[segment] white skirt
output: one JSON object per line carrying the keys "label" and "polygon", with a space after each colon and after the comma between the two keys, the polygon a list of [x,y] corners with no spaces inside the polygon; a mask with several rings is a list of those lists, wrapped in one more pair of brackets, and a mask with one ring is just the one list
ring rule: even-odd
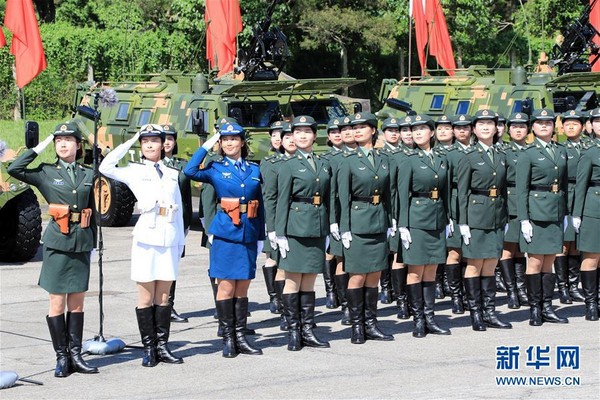
{"label": "white skirt", "polygon": [[149,245],[132,240],[131,253],[131,279],[136,282],[149,282],[158,280],[165,281],[173,281],[177,279],[179,262],[184,246],[179,245],[166,247]]}

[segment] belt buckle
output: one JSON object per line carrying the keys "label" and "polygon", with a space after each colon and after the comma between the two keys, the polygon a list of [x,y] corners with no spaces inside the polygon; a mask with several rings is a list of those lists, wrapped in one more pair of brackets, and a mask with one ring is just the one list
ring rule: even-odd
{"label": "belt buckle", "polygon": [[559,191],[559,184],[557,183],[553,183],[551,186],[551,192],[556,193],[560,192]]}
{"label": "belt buckle", "polygon": [[372,198],[372,204],[374,205],[378,205],[380,202],[380,195],[373,195]]}
{"label": "belt buckle", "polygon": [[488,196],[493,198],[498,197],[498,189],[496,188],[492,188],[488,190]]}
{"label": "belt buckle", "polygon": [[240,204],[240,212],[243,213],[247,213],[247,204]]}
{"label": "belt buckle", "polygon": [[82,215],[78,212],[71,212],[70,214],[69,221],[73,223],[77,223],[80,222],[81,216]]}
{"label": "belt buckle", "polygon": [[319,195],[314,195],[316,196],[312,196],[312,204],[316,206],[322,205],[321,204],[321,196]]}
{"label": "belt buckle", "polygon": [[433,200],[438,200],[439,198],[439,190],[437,189],[433,189],[435,190],[431,190],[430,194],[430,198]]}

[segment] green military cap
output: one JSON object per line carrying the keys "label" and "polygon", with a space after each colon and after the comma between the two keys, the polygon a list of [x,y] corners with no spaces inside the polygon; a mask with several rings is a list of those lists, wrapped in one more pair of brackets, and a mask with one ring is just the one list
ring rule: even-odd
{"label": "green military cap", "polygon": [[351,125],[353,126],[361,124],[365,124],[375,128],[377,128],[377,117],[373,114],[369,112],[360,112],[355,114],[352,118]]}
{"label": "green military cap", "polygon": [[487,109],[482,109],[484,110],[478,110],[473,117],[471,121],[473,125],[476,124],[477,121],[482,120],[492,120],[497,123],[497,115],[496,113],[492,111]]}
{"label": "green military cap", "polygon": [[532,123],[538,120],[548,120],[555,121],[555,112],[549,109],[539,109],[533,111],[530,118]]}
{"label": "green military cap", "polygon": [[470,115],[465,114],[461,114],[459,115],[455,115],[453,119],[452,120],[452,125],[455,126],[460,126],[471,125],[472,120]]}
{"label": "green military cap", "polygon": [[281,135],[282,139],[285,134],[288,134],[292,132],[291,124],[289,122],[285,122],[284,121],[283,126],[280,136]]}
{"label": "green military cap", "polygon": [[438,117],[435,123],[436,128],[438,125],[447,124],[452,124],[452,122],[450,118],[446,115],[442,115]]}
{"label": "green military cap", "polygon": [[57,125],[53,134],[55,136],[71,136],[75,137],[77,141],[81,141],[82,139],[81,133],[75,123],[68,120],[67,122]]}
{"label": "green military cap", "polygon": [[589,111],[589,120],[592,121],[597,118],[600,118],[600,107],[594,109]]}
{"label": "green military cap", "polygon": [[504,124],[506,123],[506,119],[502,113],[496,113],[497,121],[498,124]]}
{"label": "green military cap", "polygon": [[291,127],[292,131],[293,130],[297,127],[302,127],[306,126],[309,127],[316,133],[317,124],[312,116],[306,115],[301,115],[296,117],[292,120]]}
{"label": "green military cap", "polygon": [[425,114],[419,114],[411,118],[411,128],[417,126],[422,125],[426,125],[430,127],[433,131],[435,128],[435,123],[431,117],[429,115]]}
{"label": "green military cap", "polygon": [[271,133],[275,130],[279,130],[283,129],[284,121],[276,121],[272,123],[269,128],[269,133]]}
{"label": "green military cap", "polygon": [[336,117],[329,120],[327,126],[327,132],[328,132],[333,129],[339,129],[339,125],[342,119],[343,118]]}
{"label": "green military cap", "polygon": [[401,120],[395,117],[390,117],[388,118],[387,118],[383,121],[381,129],[384,130],[385,130],[389,128],[398,128],[399,130],[400,126],[399,124]]}
{"label": "green military cap", "polygon": [[160,137],[162,141],[164,141],[166,135],[164,131],[163,126],[156,124],[146,124],[141,127],[139,133],[140,131],[139,140],[140,140],[144,137]]}
{"label": "green military cap", "polygon": [[177,136],[177,132],[174,127],[173,125],[169,124],[164,124],[166,125],[162,125],[163,130],[166,136],[167,135],[171,135],[175,137],[176,140]]}
{"label": "green military cap", "polygon": [[338,126],[341,130],[342,127],[351,126],[352,119],[348,116],[343,116],[345,117],[341,118],[338,124]]}
{"label": "green military cap", "polygon": [[577,120],[582,123],[584,122],[586,118],[584,114],[582,112],[575,110],[569,110],[561,115],[561,119],[562,121],[571,120]]}
{"label": "green military cap", "polygon": [[412,116],[407,115],[399,120],[399,127],[401,128],[406,127],[410,127],[411,125],[412,120]]}
{"label": "green military cap", "polygon": [[510,115],[506,123],[509,126],[514,123],[523,123],[528,125],[529,123],[529,117],[526,113],[518,112],[519,113],[514,113]]}

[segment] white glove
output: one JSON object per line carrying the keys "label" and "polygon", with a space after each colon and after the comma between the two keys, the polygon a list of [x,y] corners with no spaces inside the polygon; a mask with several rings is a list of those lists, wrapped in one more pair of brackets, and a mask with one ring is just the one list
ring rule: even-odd
{"label": "white glove", "polygon": [[349,249],[350,247],[350,242],[352,241],[352,237],[351,232],[343,232],[341,235],[341,240],[344,247],[344,248]]}
{"label": "white glove", "polygon": [[532,239],[533,235],[533,228],[529,220],[522,220],[521,223],[521,231],[524,238],[527,243],[530,243]]}
{"label": "white glove", "polygon": [[387,235],[389,237],[393,237],[396,235],[397,229],[397,221],[394,219],[392,219],[392,227],[390,228],[388,228]]}
{"label": "white glove", "polygon": [[470,243],[471,234],[470,232],[470,228],[468,225],[464,224],[459,224],[459,229],[465,245],[469,245]]}
{"label": "white glove", "polygon": [[410,232],[407,227],[400,227],[399,229],[401,241],[404,248],[407,249],[410,247],[410,243],[412,243],[412,240]]}
{"label": "white glove", "polygon": [[55,135],[51,134],[49,136],[44,139],[44,140],[34,147],[32,149],[35,153],[39,155],[53,140]]}
{"label": "white glove", "polygon": [[567,229],[569,222],[568,217],[565,215],[563,219],[563,233],[565,233]]}
{"label": "white glove", "polygon": [[337,241],[339,241],[341,237],[340,236],[339,227],[337,223],[334,223],[330,225],[330,232],[332,237]]}
{"label": "white glove", "polygon": [[210,234],[208,234],[208,241],[212,246],[214,235]]}
{"label": "white glove", "polygon": [[447,237],[449,237],[453,236],[455,230],[454,225],[454,223],[452,219],[449,219],[449,222],[446,228],[447,230]]}
{"label": "white glove", "polygon": [[509,224],[507,224],[509,223],[505,224],[504,230],[504,234],[506,235],[509,229]]}
{"label": "white glove", "polygon": [[581,218],[579,217],[572,217],[572,224],[576,233],[579,233],[579,231],[581,224]]}
{"label": "white glove", "polygon": [[328,254],[329,251],[330,241],[330,235],[327,235],[325,238],[325,250]]}
{"label": "white glove", "polygon": [[203,148],[208,151],[211,151],[215,144],[216,144],[220,137],[220,133],[216,132],[211,138],[206,140],[202,146],[202,148]]}
{"label": "white glove", "polygon": [[272,249],[275,250],[278,248],[277,243],[276,233],[273,230],[272,232],[268,232],[267,236],[270,243]]}
{"label": "white glove", "polygon": [[283,236],[276,236],[276,243],[282,257],[282,258],[286,258],[287,254],[289,250],[289,245],[287,237]]}
{"label": "white glove", "polygon": [[264,241],[260,240],[258,241],[257,242],[257,253],[261,253],[263,251],[264,245]]}

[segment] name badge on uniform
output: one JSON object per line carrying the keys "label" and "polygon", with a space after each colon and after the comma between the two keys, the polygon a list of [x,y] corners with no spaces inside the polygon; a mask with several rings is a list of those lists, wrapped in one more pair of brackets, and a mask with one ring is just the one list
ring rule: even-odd
{"label": "name badge on uniform", "polygon": [[306,167],[305,169],[300,169],[297,171],[302,173],[307,171]]}
{"label": "name badge on uniform", "polygon": [[91,186],[94,184],[90,183],[84,183],[84,186]]}
{"label": "name badge on uniform", "polygon": [[63,179],[55,179],[57,178],[53,179],[53,184],[56,185],[63,185],[65,184]]}
{"label": "name badge on uniform", "polygon": [[232,175],[232,173],[228,172],[222,172],[222,178],[226,179],[230,179]]}

